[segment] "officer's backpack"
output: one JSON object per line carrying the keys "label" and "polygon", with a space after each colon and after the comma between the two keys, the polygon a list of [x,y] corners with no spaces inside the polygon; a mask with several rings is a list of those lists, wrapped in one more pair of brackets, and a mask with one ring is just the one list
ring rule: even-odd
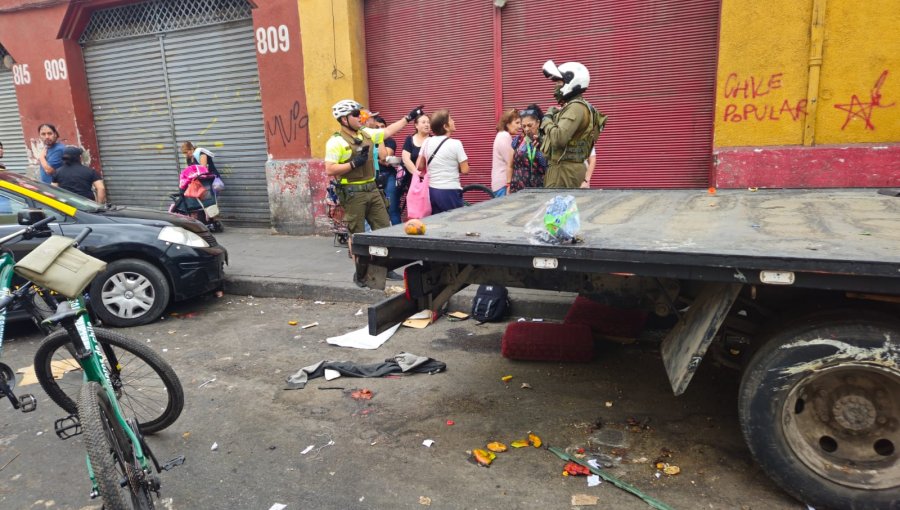
{"label": "officer's backpack", "polygon": [[591,105],[581,98],[572,101],[572,103],[581,103],[589,110],[590,120],[589,126],[583,135],[582,138],[586,143],[588,147],[593,147],[598,139],[600,134],[604,128],[608,118],[609,117],[601,113]]}
{"label": "officer's backpack", "polygon": [[473,300],[472,311],[473,318],[480,323],[487,322],[497,321],[503,318],[508,312],[510,305],[507,288],[500,285],[482,284],[479,287]]}

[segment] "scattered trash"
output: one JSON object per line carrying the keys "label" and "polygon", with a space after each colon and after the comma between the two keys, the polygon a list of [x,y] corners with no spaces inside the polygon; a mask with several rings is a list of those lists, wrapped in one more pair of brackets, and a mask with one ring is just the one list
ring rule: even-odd
{"label": "scattered trash", "polygon": [[288,507],[287,506],[286,504],[276,503],[275,503],[268,509],[271,510],[283,510]]}
{"label": "scattered trash", "polygon": [[478,232],[467,232],[464,234],[468,237],[480,237],[480,233]]}
{"label": "scattered trash", "polygon": [[191,434],[191,432],[189,431],[182,433],[182,436],[184,440],[188,440]]}
{"label": "scattered trash", "polygon": [[364,315],[363,314],[363,310],[361,308],[353,315],[358,316]]}
{"label": "scattered trash", "polygon": [[318,387],[319,390],[343,390],[346,388],[344,387]]}
{"label": "scattered trash", "polygon": [[17,452],[13,457],[2,466],[0,466],[0,471],[1,471],[6,468],[6,467],[20,456],[20,452]]}
{"label": "scattered trash", "polygon": [[586,494],[576,494],[571,496],[571,506],[596,506],[599,501],[599,496],[590,495]]}
{"label": "scattered trash", "polygon": [[758,191],[758,187],[750,187],[749,186],[748,191],[752,192],[756,192]]}
{"label": "scattered trash", "polygon": [[859,235],[867,236],[871,236],[872,235],[871,232],[869,232],[863,231],[865,232],[860,232]]}
{"label": "scattered trash", "polygon": [[487,444],[486,446],[489,451],[498,453],[507,451],[508,448],[505,444],[495,441]]}
{"label": "scattered trash", "polygon": [[502,377],[501,376],[501,381],[505,382],[509,382],[513,377],[512,375],[507,375]]}
{"label": "scattered trash", "polygon": [[590,468],[577,463],[573,461],[569,461],[564,467],[563,476],[587,476],[591,474]]}
{"label": "scattered trash", "polygon": [[207,385],[211,383],[216,381],[216,376],[213,376],[212,378],[199,385],[198,389],[199,388],[202,388]]}
{"label": "scattered trash", "polygon": [[301,455],[305,455],[314,449],[315,445],[310,445],[300,452]]}
{"label": "scattered trash", "polygon": [[587,481],[588,487],[594,487],[600,485],[602,482],[599,476],[594,474],[592,474],[587,477]]}
{"label": "scattered trash", "polygon": [[461,311],[457,311],[451,313],[447,315],[449,321],[460,321],[467,320],[470,316],[466,313]]}
{"label": "scattered trash", "polygon": [[317,326],[320,324],[318,322],[314,322],[309,324],[301,326],[301,329],[306,329]]}
{"label": "scattered trash", "polygon": [[288,325],[292,326],[296,326],[298,323],[298,321],[292,320],[290,321],[288,321]]}
{"label": "scattered trash", "polygon": [[[635,487],[627,483],[604,471],[591,467],[590,469],[592,473],[597,475],[604,480],[640,498],[650,506],[658,510],[674,510],[670,506],[651,497],[645,494]],[[561,449],[554,447],[547,448],[562,460],[570,461],[583,465],[585,464],[581,461],[574,459]]]}
{"label": "scattered trash", "polygon": [[430,506],[432,502],[431,498],[424,496],[420,496],[419,499],[419,503],[422,505],[426,506]]}
{"label": "scattered trash", "polygon": [[384,377],[388,375],[402,373],[407,374],[420,373],[435,374],[446,370],[446,364],[434,359],[405,352],[403,352],[386,360],[382,363],[366,364],[359,364],[349,361],[323,361],[304,367],[286,379],[286,389],[292,390],[304,388],[310,379],[322,377],[325,369],[331,369],[338,370],[342,375],[352,377]]}
{"label": "scattered trash", "polygon": [[360,389],[352,392],[351,397],[356,400],[371,400],[373,397],[373,392],[369,389]]}
{"label": "scattered trash", "polygon": [[494,453],[490,451],[481,449],[476,449],[472,452],[475,459],[478,464],[485,467],[489,467],[490,465],[496,457]]}
{"label": "scattered trash", "polygon": [[328,381],[341,377],[341,375],[338,371],[330,369],[325,369],[325,373],[324,376],[327,381]]}
{"label": "scattered trash", "polygon": [[219,443],[215,442],[211,445],[211,451],[217,451],[218,449],[218,444]]}
{"label": "scattered trash", "polygon": [[[302,338],[302,335],[298,334],[293,337],[294,340],[298,340]],[[304,347],[305,349],[305,346]]]}
{"label": "scattered trash", "polygon": [[169,351],[168,350],[167,348],[163,348],[162,351],[163,352],[165,353]]}
{"label": "scattered trash", "polygon": [[656,468],[666,474],[672,476],[677,475],[681,472],[680,468],[676,465],[672,465],[668,463],[659,462],[656,464]]}
{"label": "scattered trash", "polygon": [[535,434],[529,432],[528,436],[528,440],[532,446],[536,448],[540,448],[542,445],[542,441],[540,437]]}
{"label": "scattered trash", "polygon": [[613,402],[611,401],[606,401],[605,403],[605,407],[609,408],[613,407]]}
{"label": "scattered trash", "polygon": [[605,428],[598,431],[588,438],[589,445],[593,447],[598,445],[616,448],[625,448],[629,445],[626,438],[626,434],[624,431],[610,428]]}
{"label": "scattered trash", "polygon": [[520,389],[532,389],[532,387],[529,383],[525,382],[523,382],[520,387]]}
{"label": "scattered trash", "polygon": [[221,298],[224,296],[224,292],[221,290],[219,290],[215,292],[215,297],[217,298]]}
{"label": "scattered trash", "polygon": [[411,316],[407,320],[402,323],[404,326],[419,329],[424,329],[433,322],[434,316],[430,310],[423,310]]}
{"label": "scattered trash", "polygon": [[521,448],[526,447],[530,445],[528,440],[515,440],[510,443],[510,445],[514,448]]}
{"label": "scattered trash", "polygon": [[456,424],[455,423],[453,420],[447,420],[446,423],[448,426],[452,426]]}
{"label": "scattered trash", "polygon": [[425,439],[422,444],[425,446],[430,448],[434,443],[435,441],[431,439]]}
{"label": "scattered trash", "polygon": [[396,332],[400,325],[398,324],[377,335],[369,335],[368,325],[359,329],[339,336],[326,338],[326,343],[343,347],[347,347],[363,349],[376,349],[385,343]]}

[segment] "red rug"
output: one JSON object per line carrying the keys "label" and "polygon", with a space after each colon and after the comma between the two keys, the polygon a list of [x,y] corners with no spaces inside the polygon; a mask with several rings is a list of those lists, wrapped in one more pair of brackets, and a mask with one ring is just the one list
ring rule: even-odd
{"label": "red rug", "polygon": [[578,295],[565,318],[564,323],[589,326],[593,335],[618,341],[633,341],[642,331],[647,320],[647,312],[635,309],[618,308],[599,303]]}
{"label": "red rug", "polygon": [[593,335],[589,326],[578,324],[566,324],[535,322],[515,322],[509,324],[503,336],[501,346],[501,352],[504,357],[517,360],[572,362],[590,362],[593,357]]}

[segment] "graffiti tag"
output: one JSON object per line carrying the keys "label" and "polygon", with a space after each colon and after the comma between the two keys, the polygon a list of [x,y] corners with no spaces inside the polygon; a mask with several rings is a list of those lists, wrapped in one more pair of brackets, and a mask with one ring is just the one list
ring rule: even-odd
{"label": "graffiti tag", "polygon": [[870,102],[862,102],[856,94],[852,95],[849,103],[839,104],[834,105],[835,108],[845,111],[847,115],[841,129],[844,130],[852,120],[857,119],[864,121],[864,129],[871,130],[875,130],[875,126],[872,122],[872,116],[876,108],[887,108],[895,106],[895,102],[888,104],[882,104],[881,89],[889,73],[889,70],[884,70],[876,81],[874,86],[870,93]]}
{"label": "graffiti tag", "polygon": [[779,121],[785,118],[795,122],[806,115],[808,101],[804,99],[775,101],[758,100],[783,88],[784,73],[774,73],[769,75],[742,77],[734,72],[729,74],[725,81],[723,92],[724,98],[732,100],[724,105],[723,116],[723,121],[734,123],[748,121]]}
{"label": "graffiti tag", "polygon": [[280,114],[274,116],[269,120],[266,121],[266,131],[267,137],[278,135],[283,146],[286,147],[298,138],[299,131],[305,129],[308,125],[309,120],[308,115],[301,115],[301,106],[299,101],[295,101],[291,109],[287,115],[287,120]]}

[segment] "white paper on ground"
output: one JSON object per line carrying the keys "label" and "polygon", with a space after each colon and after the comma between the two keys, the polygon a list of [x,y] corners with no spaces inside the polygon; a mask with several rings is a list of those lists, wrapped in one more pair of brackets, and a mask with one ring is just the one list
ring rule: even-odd
{"label": "white paper on ground", "polygon": [[429,310],[423,310],[407,318],[413,320],[418,319],[430,319],[432,316],[432,312]]}
{"label": "white paper on ground", "polygon": [[324,372],[324,376],[327,381],[328,381],[341,377],[341,373],[337,370],[329,369],[326,368]]}
{"label": "white paper on ground", "polygon": [[600,485],[601,483],[600,477],[597,475],[591,475],[587,477],[587,481],[588,487],[592,487]]}
{"label": "white paper on ground", "polygon": [[397,330],[401,324],[396,325],[376,336],[369,335],[367,326],[355,331],[350,332],[340,336],[327,338],[326,343],[333,345],[364,349],[376,349],[388,340]]}
{"label": "white paper on ground", "polygon": [[274,503],[269,509],[270,510],[283,510],[287,508],[287,505],[278,503]]}
{"label": "white paper on ground", "polygon": [[311,451],[315,446],[316,445],[310,445],[300,452],[302,454],[300,455],[305,455]]}

